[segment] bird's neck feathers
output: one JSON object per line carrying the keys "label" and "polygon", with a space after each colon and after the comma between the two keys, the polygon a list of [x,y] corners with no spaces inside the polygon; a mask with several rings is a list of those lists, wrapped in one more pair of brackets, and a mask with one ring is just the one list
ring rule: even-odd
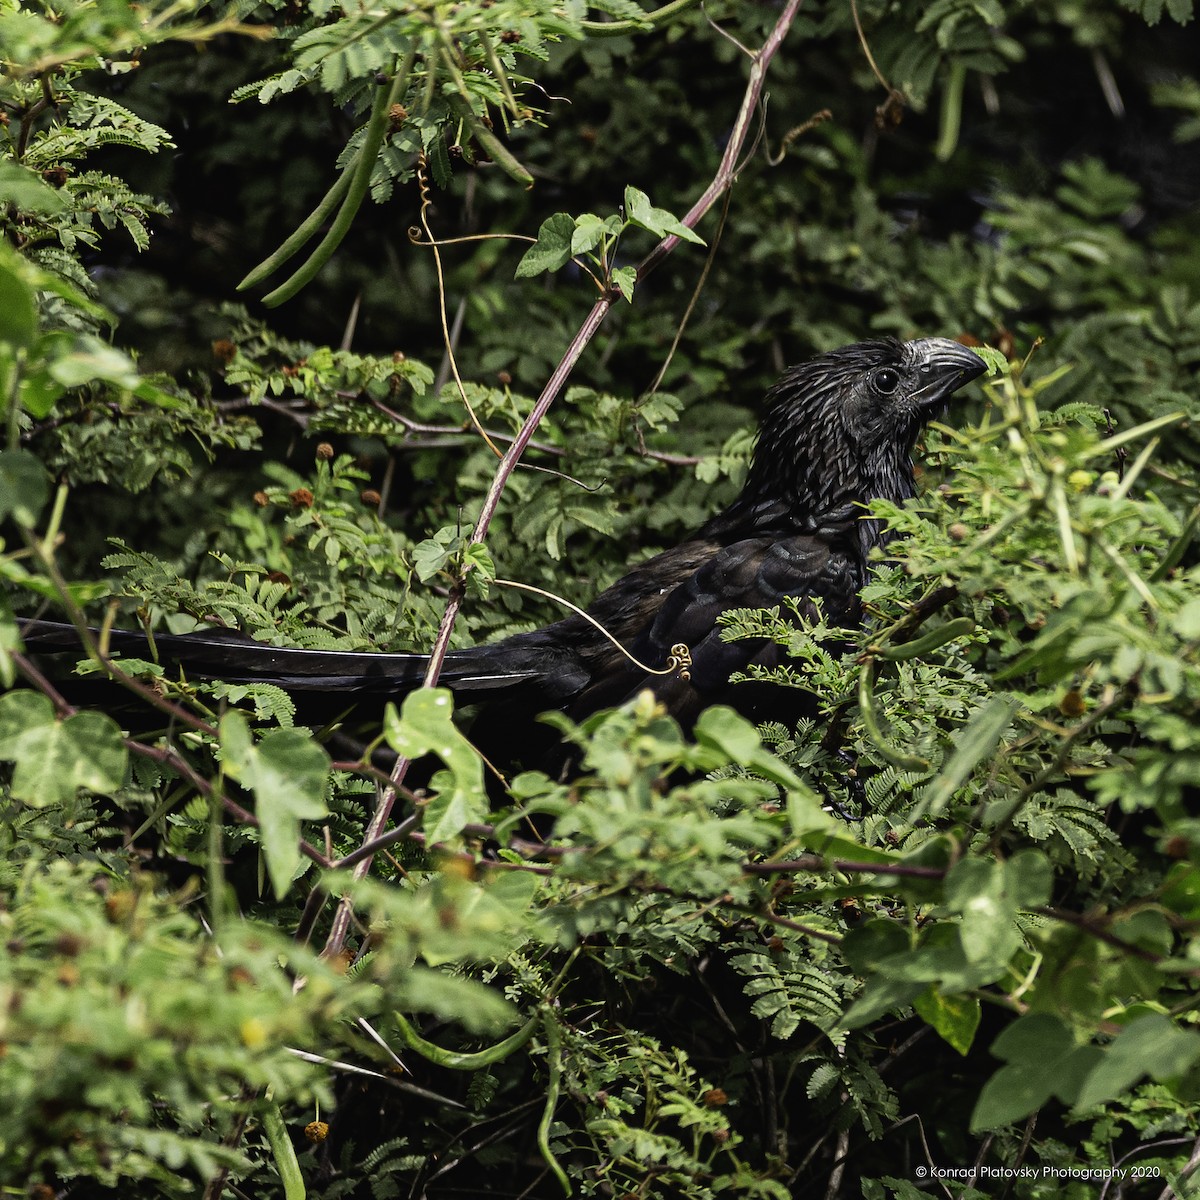
{"label": "bird's neck feathers", "polygon": [[845,369],[820,369],[817,364],[805,364],[784,376],[769,395],[770,406],[760,430],[747,480],[735,507],[743,512],[770,507],[784,511],[796,528],[859,534],[864,554],[883,540],[881,522],[865,519],[865,506],[875,498],[900,503],[916,494],[910,453],[916,435],[875,439],[866,447],[850,427],[842,397],[846,382]]}

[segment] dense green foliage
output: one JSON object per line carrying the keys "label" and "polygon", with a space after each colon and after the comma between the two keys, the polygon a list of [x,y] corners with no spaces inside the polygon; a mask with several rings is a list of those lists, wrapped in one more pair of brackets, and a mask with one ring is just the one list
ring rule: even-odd
{"label": "dense green foliage", "polygon": [[[1200,330],[1200,76],[1191,0],[860,0],[787,5],[475,0],[354,6],[317,0],[194,6],[157,0],[0,0],[0,411],[0,936],[0,1195],[49,1197],[587,1195],[622,1197],[1096,1197],[1151,1197],[1195,1194],[1200,1181],[1200,815],[1200,570],[1196,556]],[[589,598],[636,560],[688,533],[732,496],[747,463],[760,394],[787,361],[875,333],[961,336],[987,353],[993,375],[924,439],[918,501],[879,512],[903,535],[868,587],[866,628],[799,627],[777,612],[730,613],[728,636],[774,636],[792,655],[783,678],[819,697],[820,722],[759,728],[714,707],[687,737],[646,698],[557,731],[582,746],[583,774],[567,786],[536,770],[494,779],[441,690],[418,691],[354,733],[437,766],[408,791],[280,690],[192,680],[106,652],[103,631],[73,675],[23,654],[14,614],[184,631],[215,622],[279,645],[427,649],[450,604],[456,646],[532,627]],[[573,368],[513,470],[499,465],[560,361]],[[707,215],[684,219],[711,181],[737,176]]]}

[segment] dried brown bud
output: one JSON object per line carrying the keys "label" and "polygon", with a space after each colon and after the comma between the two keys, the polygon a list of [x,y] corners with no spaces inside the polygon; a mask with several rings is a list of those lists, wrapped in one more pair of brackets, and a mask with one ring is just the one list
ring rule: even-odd
{"label": "dried brown bud", "polygon": [[497,372],[497,379],[501,386],[506,387],[511,386],[513,379],[511,373],[506,370],[501,370]]}
{"label": "dried brown bud", "polygon": [[398,129],[408,117],[408,110],[402,105],[397,103],[390,106],[388,111],[389,123],[393,130]]}
{"label": "dried brown bud", "polygon": [[302,487],[296,489],[289,494],[289,498],[293,506],[297,508],[306,508],[311,507],[314,499],[313,494],[309,489]]}
{"label": "dried brown bud", "polygon": [[267,580],[272,583],[287,585],[291,585],[291,579],[286,573],[279,571],[273,571],[268,573]]}
{"label": "dried brown bud", "polygon": [[971,529],[965,524],[960,522],[956,522],[950,525],[947,532],[950,539],[959,542],[964,540],[970,535]]}
{"label": "dried brown bud", "polygon": [[66,957],[76,957],[82,949],[84,944],[81,938],[74,934],[64,933],[55,938],[54,947],[57,953]]}
{"label": "dried brown bud", "polygon": [[360,493],[360,500],[365,506],[376,507],[381,503],[382,496],[376,489],[366,489]]}
{"label": "dried brown bud", "polygon": [[329,442],[322,442],[317,445],[315,452],[317,459],[327,461],[334,457],[334,448]]}
{"label": "dried brown bud", "polygon": [[219,339],[212,342],[211,347],[214,358],[223,363],[229,363],[237,355],[237,345],[229,339]]}
{"label": "dried brown bud", "polygon": [[65,167],[58,166],[42,171],[42,178],[53,187],[60,188],[63,186],[69,177],[69,173]]}
{"label": "dried brown bud", "polygon": [[105,909],[108,919],[115,924],[125,922],[133,913],[137,904],[136,896],[132,891],[126,888],[112,893],[105,901]]}
{"label": "dried brown bud", "polygon": [[512,44],[519,43],[522,39],[522,35],[518,32],[514,30],[506,30],[500,34],[500,41],[504,44]]}
{"label": "dried brown bud", "polygon": [[708,1107],[713,1108],[724,1106],[728,1101],[727,1093],[722,1088],[712,1088],[705,1092],[701,1097],[702,1103]]}
{"label": "dried brown bud", "polygon": [[1086,710],[1087,706],[1085,698],[1077,689],[1071,689],[1063,695],[1058,704],[1059,711],[1062,715],[1070,717],[1080,717]]}
{"label": "dried brown bud", "polygon": [[393,352],[392,357],[393,362],[398,364],[406,361],[406,354],[403,352],[398,350]]}
{"label": "dried brown bud", "polygon": [[268,495],[265,491],[260,490],[253,493],[253,499],[255,504],[260,507],[264,507],[270,504],[270,499]]}
{"label": "dried brown bud", "polygon": [[304,1135],[307,1140],[314,1145],[323,1143],[327,1139],[329,1131],[329,1124],[323,1121],[314,1121],[307,1124],[304,1129]]}

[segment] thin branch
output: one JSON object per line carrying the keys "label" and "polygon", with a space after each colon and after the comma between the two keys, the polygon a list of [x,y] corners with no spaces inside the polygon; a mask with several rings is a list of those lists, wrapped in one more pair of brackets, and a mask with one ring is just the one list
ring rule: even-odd
{"label": "thin branch", "polygon": [[682,317],[677,325],[671,344],[653,381],[647,389],[645,394],[652,395],[657,392],[674,358],[691,317],[699,300],[714,264],[726,222],[732,197],[732,191],[728,190],[725,194],[717,229],[710,240],[709,252],[699,278],[693,290]]}
{"label": "thin branch", "polygon": [[859,16],[856,0],[850,0],[851,11],[857,34],[865,56],[878,82],[888,94],[888,101],[876,108],[876,127],[881,130],[898,124],[906,101],[903,93],[891,85],[876,63]]}
{"label": "thin branch", "polygon": [[[418,422],[398,412],[379,400],[372,398],[371,403],[375,408],[408,431],[417,433],[446,436],[458,440],[464,437],[468,437],[469,423],[453,425],[437,425]],[[549,455],[561,457],[566,455],[566,450],[545,442],[535,442],[531,440],[529,446]],[[490,439],[512,443],[514,435],[484,427],[483,431]],[[447,445],[456,443],[447,441],[439,444]],[[349,393],[338,393],[342,395],[353,396]]]}
{"label": "thin branch", "polygon": [[394,1075],[382,1073],[356,1064],[330,1058],[311,1052],[291,1047],[283,1047],[287,1052],[304,1061],[328,1067],[332,1071],[370,1078],[398,1090],[402,1090],[450,1108],[464,1110],[466,1106],[459,1102],[419,1086],[399,1079]]}
{"label": "thin branch", "polygon": [[[216,793],[211,782],[203,777],[177,752],[169,748],[149,745],[125,736],[121,741],[130,752],[168,768],[210,800]],[[19,672],[36,690],[49,697],[60,717],[66,718],[75,715],[77,709],[66,700],[40,671],[23,654],[13,653],[10,657]],[[258,827],[259,822],[256,816],[221,792],[220,799],[223,808],[233,816],[239,823]],[[299,849],[314,862],[325,868],[332,866],[331,860],[305,840],[300,838]]]}
{"label": "thin branch", "polygon": [[[1181,1188],[1200,1166],[1200,1138],[1196,1138],[1191,1154],[1179,1173],[1177,1181]],[[1171,1200],[1182,1193],[1168,1185],[1159,1195],[1158,1200]]]}
{"label": "thin branch", "polygon": [[[754,59],[741,107],[737,116],[716,175],[707,189],[682,219],[682,223],[689,228],[694,228],[725,191],[736,182],[736,164],[749,131],[753,115],[761,99],[768,69],[798,13],[803,0],[789,0],[768,37]],[[680,238],[672,234],[657,245],[638,267],[637,279],[640,283],[674,250]]]}
{"label": "thin branch", "polygon": [[[1031,911],[1043,916],[1069,924],[1118,949],[1124,953],[1156,965],[1167,961],[1170,956],[1154,952],[1112,934],[1100,920],[1091,916],[1051,907],[1040,907]],[[1200,966],[1180,973],[1187,976],[1200,977]]]}
{"label": "thin branch", "polygon": [[[372,398],[371,402],[376,409],[410,432],[430,435],[429,441],[406,437],[399,445],[414,448],[442,447],[461,444],[470,440],[468,423],[440,425],[418,422],[393,409],[381,401]],[[635,451],[637,456],[670,465],[693,466],[703,461],[702,456],[682,454],[639,448]],[[543,441],[530,439],[527,447],[555,457],[565,457],[569,453],[565,448]],[[485,427],[485,432],[495,441],[510,443],[516,439],[514,434]],[[338,392],[339,396],[350,399],[357,398],[358,393]]]}
{"label": "thin branch", "polygon": [[[508,481],[537,428],[566,383],[575,365],[618,297],[610,294],[601,297],[588,314],[497,468],[470,538],[472,544],[483,544]],[[740,108],[715,177],[683,219],[683,224],[692,229],[736,180],[736,166],[764,88],[767,71],[799,11],[803,0],[788,0],[769,36],[755,57]],[[424,686],[435,686],[439,677],[465,591],[460,585],[451,592],[430,656]],[[328,957],[341,951],[350,922],[350,903],[343,899],[322,952]],[[396,797],[393,788],[384,788],[363,841],[364,846],[380,837]],[[670,235],[659,243],[638,266],[636,280],[643,281],[678,246],[678,235]],[[395,786],[403,782],[410,764],[404,757],[398,759],[390,776]],[[371,859],[366,857],[355,865],[356,878],[368,871]]]}

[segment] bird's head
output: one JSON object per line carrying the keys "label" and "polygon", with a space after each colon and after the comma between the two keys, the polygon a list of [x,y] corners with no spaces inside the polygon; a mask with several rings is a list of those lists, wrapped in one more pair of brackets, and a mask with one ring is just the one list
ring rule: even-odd
{"label": "bird's head", "polygon": [[914,494],[910,453],[921,429],[942,410],[952,393],[985,371],[983,359],[958,343],[939,337],[904,342],[886,339],[853,344],[819,356],[790,369],[770,393],[770,408],[762,424],[744,496],[755,501],[780,500],[815,516],[880,497],[899,501]]}

